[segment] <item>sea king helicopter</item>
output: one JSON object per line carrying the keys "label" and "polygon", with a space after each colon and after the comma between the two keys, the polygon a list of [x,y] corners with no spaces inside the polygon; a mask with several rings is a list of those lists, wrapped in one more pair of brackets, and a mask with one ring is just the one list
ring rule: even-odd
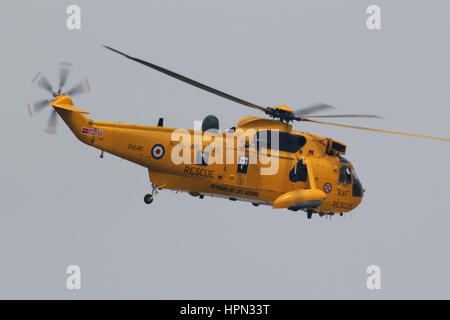
{"label": "sea king helicopter", "polygon": [[[150,204],[159,190],[166,189],[186,192],[195,197],[211,196],[250,202],[255,206],[264,205],[296,211],[301,210],[307,213],[307,218],[311,218],[313,213],[324,215],[344,214],[356,208],[362,200],[365,190],[357,176],[353,165],[345,158],[346,145],[331,138],[292,130],[292,123],[299,121],[393,134],[425,138],[450,142],[449,139],[321,121],[316,118],[373,118],[379,116],[367,114],[314,115],[318,112],[333,108],[325,104],[316,104],[296,110],[284,105],[264,107],[236,97],[154,64],[126,54],[108,46],[103,46],[111,51],[193,86],[250,108],[261,111],[268,117],[246,116],[238,121],[236,126],[224,132],[219,131],[219,120],[213,115],[207,116],[196,130],[164,127],[163,118],[159,118],[157,125],[153,126],[94,121],[85,116],[88,112],[77,108],[70,97],[90,90],[86,79],[67,92],[62,92],[71,67],[70,63],[60,63],[59,89],[54,91],[48,79],[40,73],[32,80],[35,84],[51,93],[53,98],[41,100],[28,106],[31,116],[50,104],[53,108],[46,131],[55,132],[57,115],[61,117],[73,133],[81,142],[101,150],[100,158],[106,152],[143,166],[148,170],[153,193],[144,195],[144,202]],[[277,169],[265,175],[262,171],[275,161]],[[209,139],[203,139],[203,133],[209,133]],[[224,158],[226,153],[226,161],[209,161]],[[236,132],[240,132],[244,138],[240,139]]]}

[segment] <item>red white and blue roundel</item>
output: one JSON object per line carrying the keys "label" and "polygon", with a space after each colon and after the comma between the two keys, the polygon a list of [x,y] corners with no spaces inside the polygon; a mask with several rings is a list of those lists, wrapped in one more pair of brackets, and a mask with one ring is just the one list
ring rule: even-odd
{"label": "red white and blue roundel", "polygon": [[332,187],[331,183],[325,183],[323,186],[323,191],[326,193],[330,193],[332,191]]}
{"label": "red white and blue roundel", "polygon": [[151,150],[151,154],[154,159],[161,159],[164,155],[165,151],[164,147],[160,144],[157,144],[153,146]]}

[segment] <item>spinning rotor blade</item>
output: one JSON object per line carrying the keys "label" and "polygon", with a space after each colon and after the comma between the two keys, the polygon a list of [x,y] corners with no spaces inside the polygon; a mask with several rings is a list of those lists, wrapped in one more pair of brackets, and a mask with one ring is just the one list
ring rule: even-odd
{"label": "spinning rotor blade", "polygon": [[33,78],[33,83],[47,91],[53,94],[53,90],[51,85],[47,78],[40,72],[35,76],[34,80]]}
{"label": "spinning rotor blade", "polygon": [[342,127],[349,128],[364,130],[377,132],[393,134],[417,137],[429,139],[438,140],[450,142],[450,139],[434,137],[415,134],[399,132],[386,130],[376,129],[364,127],[350,125],[334,123],[315,120],[306,118],[303,118],[300,120],[305,121],[312,122],[320,124],[330,125]]}
{"label": "spinning rotor blade", "polygon": [[[55,98],[61,95],[62,88],[64,87],[67,81],[72,65],[67,62],[61,62],[59,70],[59,88],[57,92],[53,92],[52,86],[46,77],[40,72],[35,76],[32,82],[38,86],[48,91]],[[39,112],[50,103],[54,100],[52,99],[42,99],[28,105],[28,111],[31,116]],[[75,95],[83,93],[89,92],[90,88],[87,79],[84,80],[71,89],[65,94],[71,95]],[[58,113],[52,108],[50,117],[47,126],[46,131],[50,133],[56,133]]]}
{"label": "spinning rotor blade", "polygon": [[335,109],[335,107],[325,104],[319,103],[313,105],[295,110],[293,113],[296,116],[303,116],[311,114],[316,112],[325,110],[330,109]]}
{"label": "spinning rotor blade", "polygon": [[87,79],[84,79],[84,80],[74,87],[68,91],[67,90],[67,95],[71,96],[75,95],[89,92],[90,89],[89,84]]}
{"label": "spinning rotor blade", "polygon": [[28,106],[29,108],[30,115],[32,116],[33,112],[36,113],[40,112],[44,107],[48,106],[48,103],[52,101],[48,99],[42,99],[44,100],[40,100],[33,103]]}
{"label": "spinning rotor blade", "polygon": [[293,112],[294,115],[301,118],[302,117],[306,115],[309,117],[314,118],[383,118],[381,117],[376,115],[364,114],[346,114],[324,115],[315,115],[317,116],[309,115],[320,111],[331,109],[336,109],[335,107],[330,105],[319,103],[320,104],[315,104],[304,108],[298,109]]}
{"label": "spinning rotor blade", "polygon": [[315,115],[309,116],[307,117],[311,118],[383,118],[383,117],[375,115],[365,114],[339,114],[337,115],[319,115],[313,116]]}
{"label": "spinning rotor blade", "polygon": [[252,103],[233,96],[203,84],[192,79],[186,77],[182,75],[161,67],[135,57],[130,56],[124,53],[105,45],[102,45],[106,48],[110,50],[126,57],[127,58],[135,61],[167,75],[182,81],[198,88],[219,96],[237,103],[266,112],[266,108],[257,105]]}
{"label": "spinning rotor blade", "polygon": [[66,83],[70,70],[72,66],[70,63],[66,62],[63,62],[61,63],[60,64],[59,84],[59,90],[61,90],[64,86]]}
{"label": "spinning rotor blade", "polygon": [[52,110],[51,116],[50,116],[47,127],[46,131],[49,133],[56,133],[57,114],[58,113],[54,110]]}

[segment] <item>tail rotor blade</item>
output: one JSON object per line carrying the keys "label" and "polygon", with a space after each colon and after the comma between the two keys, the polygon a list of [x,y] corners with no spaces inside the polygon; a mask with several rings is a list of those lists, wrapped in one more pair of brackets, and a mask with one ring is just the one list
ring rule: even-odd
{"label": "tail rotor blade", "polygon": [[70,63],[66,62],[61,62],[60,65],[59,84],[59,91],[63,88],[66,83],[70,70],[72,66]]}
{"label": "tail rotor blade", "polygon": [[47,91],[53,94],[53,89],[50,83],[46,77],[40,72],[35,76],[34,80],[33,78],[33,83]]}
{"label": "tail rotor blade", "polygon": [[67,95],[73,96],[74,95],[86,93],[90,91],[88,80],[85,78],[84,80],[74,87],[67,92]]}
{"label": "tail rotor blade", "polygon": [[46,132],[50,133],[55,134],[57,130],[56,131],[57,117],[57,112],[54,110],[52,110],[51,116],[50,116],[46,130]]}
{"label": "tail rotor blade", "polygon": [[42,99],[44,100],[40,100],[28,105],[30,116],[31,116],[38,113],[44,108],[47,106],[50,101],[49,99]]}
{"label": "tail rotor blade", "polygon": [[[49,81],[47,77],[40,72],[35,76],[32,82],[36,85],[52,94],[52,98],[48,99],[42,99],[28,104],[28,111],[31,117],[41,111],[51,103],[52,103],[53,99],[61,95],[62,94],[62,90],[66,84],[72,67],[72,64],[68,62],[61,62],[59,66],[59,87],[58,91],[54,92],[52,86]],[[89,92],[90,90],[89,84],[87,79],[85,79],[79,83],[65,94],[71,95],[75,95]],[[49,133],[56,133],[57,129],[57,123],[58,113],[51,107],[51,113],[45,131]]]}
{"label": "tail rotor blade", "polygon": [[30,117],[34,116],[33,115],[32,106],[29,102],[27,105],[28,112]]}

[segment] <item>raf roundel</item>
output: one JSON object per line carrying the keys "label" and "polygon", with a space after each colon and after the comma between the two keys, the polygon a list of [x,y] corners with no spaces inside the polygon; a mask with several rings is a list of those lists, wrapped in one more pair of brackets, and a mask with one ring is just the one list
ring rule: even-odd
{"label": "raf roundel", "polygon": [[151,152],[153,158],[159,160],[157,159],[161,159],[164,155],[165,151],[164,147],[160,144],[157,144],[152,147]]}
{"label": "raf roundel", "polygon": [[323,187],[323,191],[326,193],[328,193],[332,191],[332,187],[331,183],[325,183]]}

